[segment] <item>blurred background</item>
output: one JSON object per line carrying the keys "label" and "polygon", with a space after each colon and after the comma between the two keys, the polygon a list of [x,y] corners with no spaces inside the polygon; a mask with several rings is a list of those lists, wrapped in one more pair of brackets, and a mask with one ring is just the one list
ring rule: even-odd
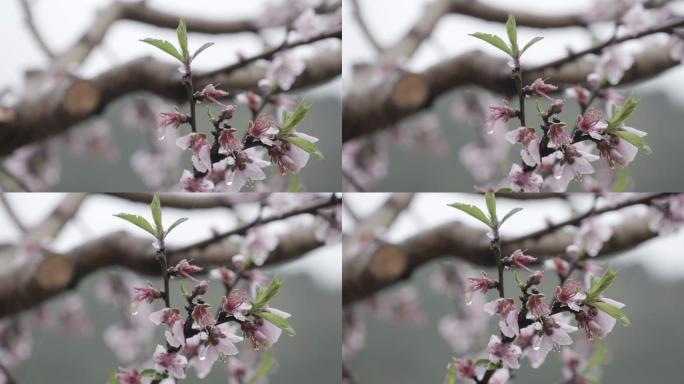
{"label": "blurred background", "polygon": [[[682,252],[684,233],[680,232],[651,240],[627,252],[600,259],[602,263],[612,265],[619,273],[607,296],[626,304],[624,311],[631,321],[630,327],[616,326],[605,342],[608,352],[602,371],[601,383],[616,383],[681,382],[681,366],[675,356],[681,356],[684,351],[684,335],[680,329],[680,320],[684,313],[680,304],[684,289],[684,258]],[[427,318],[423,325],[417,325],[407,320],[396,322],[370,314],[364,317],[367,327],[365,345],[347,364],[359,383],[386,383],[401,384],[424,383],[441,383],[444,379],[447,364],[455,354],[438,331],[437,324],[442,317],[454,313],[454,303],[441,294],[437,294],[430,288],[433,275],[448,259],[444,259],[424,265],[408,280],[383,291],[377,297],[379,304],[410,284],[417,289],[417,304]],[[382,238],[390,242],[400,241],[411,235],[449,221],[457,220],[477,228],[483,227],[481,223],[445,205],[458,202],[484,206],[484,199],[473,195],[425,193],[417,195],[411,205]],[[561,220],[574,216],[565,203],[555,200],[516,201],[497,199],[498,211],[507,211],[515,207],[523,207],[523,211],[512,217],[502,229],[502,237],[522,235],[545,226],[544,219]],[[521,361],[521,369],[515,372],[514,382],[534,384],[562,383],[561,366],[556,352],[551,352],[540,369],[534,371],[526,360]],[[359,215],[369,214],[388,197],[383,194],[345,194],[345,204],[350,204]],[[592,197],[574,193],[570,198],[579,213],[590,206]],[[622,216],[609,214],[608,221],[628,220],[634,214],[643,212],[643,207],[636,207]],[[540,291],[550,294],[557,279],[547,272]],[[477,351],[487,345],[490,333],[484,333],[473,348]],[[506,290],[510,292],[515,289],[512,275],[509,271],[506,276]],[[485,314],[489,322],[489,330],[494,332],[498,321]],[[496,269],[484,269],[491,276],[496,276]],[[472,273],[479,274],[480,267],[474,265]],[[345,226],[344,232],[348,233],[354,228]],[[576,341],[580,333],[572,333]]]}
{"label": "blurred background", "polygon": [[[412,116],[398,125],[414,131],[425,125],[435,126],[444,139],[444,150],[437,151],[430,147],[395,141],[392,135],[384,136],[388,165],[385,176],[367,190],[396,192],[404,191],[446,192],[455,190],[468,191],[483,183],[473,178],[460,159],[458,154],[466,144],[477,142],[484,122],[467,122],[453,116],[464,102],[482,93],[480,89],[466,87],[456,89],[437,99],[429,112]],[[678,161],[681,157],[681,147],[684,142],[684,131],[681,127],[684,116],[684,98],[679,86],[684,80],[684,67],[680,66],[669,70],[654,78],[617,88],[627,94],[632,93],[641,100],[638,110],[629,121],[628,125],[648,132],[647,140],[653,150],[653,155],[647,156],[640,152],[628,169],[632,180],[628,190],[643,191],[684,190],[684,178],[672,176],[679,174]],[[467,35],[476,32],[504,34],[504,25],[452,13],[441,19],[430,36],[420,47],[413,57],[400,65],[410,71],[421,71],[441,61],[472,50],[479,50],[502,58],[501,52],[485,43]],[[597,23],[590,32],[584,28],[538,29],[518,27],[520,41],[528,41],[536,36],[544,36],[543,40],[524,54],[523,65],[542,64],[565,56],[568,49],[578,50],[591,46],[594,39],[605,40],[614,31],[611,23]],[[389,45],[401,38],[415,23],[433,0],[415,0],[398,7],[390,0],[358,0],[367,26],[380,44]],[[482,3],[500,8],[541,15],[592,14],[594,8],[602,5],[637,2],[587,0],[568,1],[558,0],[538,1],[528,0],[477,0]],[[348,93],[353,81],[352,69],[355,64],[374,63],[374,51],[362,32],[352,12],[353,8],[350,0],[345,3],[343,22],[344,26],[343,87]],[[579,112],[575,102],[569,101],[564,112],[560,116],[563,121],[573,123]],[[507,176],[512,160],[518,158],[519,146],[509,146],[510,154],[498,174]],[[684,11],[684,3],[680,1],[667,1],[667,7],[680,15]],[[501,96],[489,95],[490,105],[501,104]],[[667,41],[667,35],[654,35],[650,43]],[[580,183],[570,183],[570,191],[582,191]],[[534,102],[528,100],[528,111],[534,111]],[[515,128],[511,122],[509,129]],[[429,114],[429,120],[423,120]]]}
{"label": "blurred background", "polygon": [[[292,313],[291,323],[298,334],[294,337],[282,336],[272,351],[276,366],[270,383],[330,383],[340,381],[340,347],[341,311],[340,304],[341,270],[340,260],[341,246],[336,244],[316,249],[297,260],[286,264],[265,268],[269,276],[278,273],[283,280],[283,288],[272,306]],[[108,326],[121,321],[122,314],[115,308],[102,302],[97,296],[98,284],[112,274],[123,270],[110,268],[88,276],[74,291],[60,296],[48,302],[46,310],[56,309],[69,297],[76,295],[82,298],[85,317],[92,324],[83,331],[63,330],[66,324],[57,324],[55,329],[31,326],[33,336],[32,355],[13,374],[18,383],[105,383],[111,370],[121,365],[103,339],[103,333]],[[133,235],[141,236],[145,233],[112,215],[121,211],[149,217],[149,207],[145,204],[136,204],[116,198],[103,196],[89,196],[75,218],[65,227],[51,247],[58,252],[67,251],[87,240],[119,230],[129,231]],[[208,209],[193,211],[163,208],[164,222],[169,223],[181,217],[189,217],[189,221],[177,229],[168,238],[169,247],[183,246],[211,236],[214,231],[230,230],[236,226],[236,218],[224,209]],[[18,216],[27,225],[37,224],[61,200],[62,194],[33,193],[29,194],[6,194],[7,200],[15,206],[32,208],[18,210]],[[0,210],[0,227],[5,229],[0,236],[0,243],[16,241],[19,236],[4,210]],[[205,383],[226,383],[227,372],[218,361]],[[210,280],[208,298],[209,303],[218,303],[224,292],[220,283]],[[240,207],[240,216],[255,217],[258,207]],[[157,332],[149,351],[151,357],[155,345],[163,341],[162,327],[156,327]],[[172,302],[178,302],[180,295],[178,282],[171,281]],[[198,382],[193,369],[189,369],[187,383]],[[237,345],[241,351],[250,349],[245,341]],[[156,287],[164,284],[158,279],[151,279]],[[148,276],[138,276],[145,281]]]}
{"label": "blurred background", "polygon": [[[94,147],[77,150],[65,150],[74,139],[69,140],[64,137],[52,139],[55,144],[50,155],[54,157],[52,167],[58,174],[50,191],[143,191],[157,188],[146,185],[131,167],[133,153],[151,145],[147,132],[151,130],[154,136],[154,127],[140,127],[131,122],[131,117],[142,99],[152,101],[153,113],[173,110],[174,102],[168,102],[144,93],[127,96],[109,105],[101,117],[88,120],[71,130],[74,136],[88,137],[88,131],[108,149],[99,151]],[[333,80],[319,86],[287,93],[313,105],[312,111],[298,129],[319,138],[319,147],[325,156],[324,160],[312,159],[302,172],[300,180],[302,189],[313,191],[336,191],[340,189],[341,86],[339,80]],[[13,53],[0,63],[0,88],[3,99],[12,100],[23,93],[25,71],[46,68],[48,61],[33,39],[21,8],[21,0],[13,0],[0,3],[0,42],[6,51]],[[167,63],[174,59],[139,40],[148,37],[177,41],[175,30],[155,27],[131,21],[117,21],[108,32],[104,40],[91,54],[76,74],[85,78],[93,77],[110,68],[141,56],[152,56]],[[65,2],[42,0],[30,0],[34,21],[47,44],[57,53],[71,46],[94,21],[98,12],[115,0],[76,0]],[[193,65],[199,72],[213,70],[238,61],[240,57],[247,57],[262,53],[267,42],[282,41],[283,28],[275,28],[258,34],[249,32],[225,35],[190,33],[189,37],[191,49],[205,42],[214,42],[215,46],[205,51]],[[170,13],[216,20],[253,19],[268,24],[266,12],[274,6],[287,1],[257,0],[235,4],[214,0],[201,0],[189,2],[181,0],[152,0],[145,3],[151,8]],[[190,155],[186,152],[161,190],[169,189],[176,186],[183,169],[190,167]],[[233,125],[243,132],[252,116],[245,106],[238,108]],[[198,109],[198,125],[207,128],[207,118],[203,107]],[[303,47],[298,52],[307,58],[309,47]],[[280,178],[271,167],[275,180]],[[95,149],[95,153],[89,153],[88,149]]]}

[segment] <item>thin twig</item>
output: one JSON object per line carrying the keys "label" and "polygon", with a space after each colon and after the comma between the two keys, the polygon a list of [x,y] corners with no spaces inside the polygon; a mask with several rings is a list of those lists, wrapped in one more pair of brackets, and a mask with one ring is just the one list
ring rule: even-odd
{"label": "thin twig", "polygon": [[7,199],[7,195],[3,193],[0,193],[0,204],[2,204],[6,212],[10,219],[17,228],[23,233],[27,232],[27,228],[18,217],[11,204]]}
{"label": "thin twig", "polygon": [[380,53],[384,50],[382,46],[371,32],[361,10],[360,5],[358,0],[352,0],[353,9],[353,13],[356,20],[362,32],[367,40],[377,53]]}
{"label": "thin twig", "polygon": [[45,55],[51,60],[55,58],[55,54],[47,44],[38,30],[34,20],[33,15],[30,4],[29,5],[28,0],[19,0],[21,6],[23,10],[26,24],[35,40],[38,45]]}

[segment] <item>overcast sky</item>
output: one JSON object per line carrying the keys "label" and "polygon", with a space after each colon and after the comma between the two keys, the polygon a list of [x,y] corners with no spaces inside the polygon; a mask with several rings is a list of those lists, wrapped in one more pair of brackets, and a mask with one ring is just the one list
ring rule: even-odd
{"label": "overcast sky", "polygon": [[[65,252],[89,239],[120,230],[124,230],[134,235],[143,237],[147,234],[130,224],[112,215],[122,212],[132,213],[150,218],[149,207],[144,204],[135,204],[115,197],[99,196],[89,196],[75,218],[62,231],[53,245],[53,249],[58,252]],[[235,228],[236,224],[233,216],[226,214],[226,209],[206,209],[193,211],[172,209],[163,209],[163,223],[171,223],[182,216],[191,219],[177,228],[166,242],[171,246],[180,246],[201,240],[212,236],[212,230],[225,231]],[[327,288],[339,290],[341,286],[341,244],[317,249],[298,261],[285,264],[277,269],[283,273],[293,273],[304,272],[309,274],[317,284]],[[7,194],[8,199],[23,223],[29,226],[38,224],[65,195],[57,193],[34,193],[18,194]],[[0,243],[11,241],[16,242],[19,238],[19,232],[6,215],[5,210],[0,208]],[[244,220],[255,218],[257,206],[243,211]],[[291,221],[289,227],[282,225],[268,226],[282,232],[292,228]],[[311,220],[301,216],[304,224],[309,224]]]}
{"label": "overcast sky", "polygon": [[[418,232],[446,222],[457,220],[478,227],[484,226],[480,222],[446,205],[455,202],[472,204],[484,207],[484,197],[475,195],[463,194],[426,193],[417,195],[409,210],[403,214],[387,234],[388,241],[400,241]],[[659,277],[680,279],[684,278],[684,259],[681,246],[684,242],[684,228],[676,234],[659,238],[643,244],[619,257],[607,260],[618,266],[635,263],[641,264],[650,272]],[[499,212],[505,212],[516,207],[523,207],[523,211],[512,217],[502,229],[502,236],[511,236],[522,235],[543,227],[547,218],[555,222],[569,218],[572,214],[564,203],[554,199],[538,200],[533,203],[503,199],[497,202]],[[345,193],[345,202],[349,202],[351,207],[361,215],[367,214],[387,199],[387,194],[378,193],[352,194]],[[591,207],[591,195],[575,194],[572,198],[579,210],[583,211]],[[609,223],[619,220],[628,220],[628,216],[620,214],[610,214],[602,216]],[[628,208],[628,212],[639,214],[645,211],[645,207]],[[350,220],[344,216],[345,231]]]}

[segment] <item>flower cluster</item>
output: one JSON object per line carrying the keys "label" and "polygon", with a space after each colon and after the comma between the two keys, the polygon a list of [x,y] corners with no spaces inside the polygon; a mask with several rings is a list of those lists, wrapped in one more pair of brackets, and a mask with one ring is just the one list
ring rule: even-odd
{"label": "flower cluster", "polygon": [[[502,105],[491,106],[486,120],[488,125],[498,122],[504,123],[514,120],[519,121],[518,128],[509,131],[505,135],[506,140],[512,144],[520,144],[520,164],[513,164],[508,175],[508,186],[515,192],[539,192],[545,187],[555,192],[565,191],[572,180],[595,173],[594,162],[603,159],[609,169],[625,168],[634,160],[639,149],[648,154],[652,151],[644,139],[646,133],[625,124],[637,108],[638,102],[632,95],[625,100],[615,91],[607,89],[607,85],[616,85],[633,63],[632,57],[621,52],[619,46],[606,49],[596,65],[595,71],[587,77],[588,89],[579,84],[566,90],[566,97],[575,99],[580,106],[581,112],[574,123],[564,122],[560,115],[564,110],[568,101],[564,98],[555,99],[550,96],[560,88],[539,77],[530,84],[524,83],[520,61],[523,52],[543,38],[535,38],[522,49],[518,48],[515,21],[514,17],[509,17],[507,28],[510,46],[497,36],[478,33],[472,35],[497,47],[512,57],[512,75],[518,86],[519,104],[517,110],[505,101]],[[533,128],[528,122],[525,112],[525,98],[535,99],[538,115],[541,121],[540,129]],[[606,107],[604,113],[592,105],[596,99],[603,100]],[[542,108],[542,100],[549,100],[547,108]],[[616,103],[623,103],[617,108]]]}
{"label": "flower cluster", "polygon": [[[179,50],[167,41],[148,39],[142,40],[164,51],[180,61],[181,80],[187,91],[190,105],[190,114],[184,113],[176,106],[174,111],[162,112],[159,121],[159,139],[164,140],[169,129],[179,130],[183,126],[190,125],[191,132],[176,139],[176,146],[191,152],[192,169],[183,171],[180,182],[181,190],[195,192],[225,191],[238,192],[245,186],[268,178],[262,169],[272,165],[277,165],[280,175],[296,174],[307,164],[310,156],[323,157],[316,145],[318,139],[295,129],[304,120],[310,109],[309,105],[296,102],[282,93],[292,87],[296,79],[305,70],[305,62],[289,49],[277,53],[256,90],[250,90],[236,94],[235,101],[246,106],[253,116],[240,138],[239,131],[230,124],[238,109],[236,105],[222,103],[230,94],[214,84],[206,84],[202,90],[197,91],[193,82],[192,63],[200,52],[210,47],[212,43],[205,44],[191,56],[188,50],[186,25],[182,19],[178,27]],[[198,131],[196,107],[205,104],[212,128],[208,133]],[[269,106],[275,107],[277,118],[270,112],[265,112]],[[218,114],[214,115],[213,108],[218,108]]]}
{"label": "flower cluster", "polygon": [[[278,244],[278,238],[258,226],[249,229],[242,240],[241,253],[233,256],[231,265],[212,269],[208,275],[222,285],[226,293],[217,304],[211,306],[205,296],[209,289],[209,280],[199,280],[198,275],[205,270],[188,259],[181,259],[174,265],[168,265],[164,241],[167,235],[186,219],[180,219],[166,229],[162,226],[161,207],[159,199],[156,195],[150,205],[154,224],[139,216],[124,214],[116,215],[155,236],[156,257],[159,261],[165,287],[161,289],[148,282],[144,285],[137,284],[127,293],[122,293],[121,288],[124,284],[118,284],[119,290],[107,288],[105,293],[109,300],[130,300],[131,316],[123,326],[112,326],[105,332],[105,339],[122,361],[129,366],[112,373],[110,383],[140,383],[143,378],[169,384],[185,378],[189,367],[193,368],[200,379],[205,378],[217,361],[225,362],[229,357],[239,355],[238,345],[246,340],[252,350],[264,352],[272,347],[284,332],[294,336],[294,331],[287,320],[292,315],[271,306],[271,302],[277,297],[283,283],[277,276],[271,279],[257,271],[249,268],[253,265],[261,266]],[[156,345],[151,361],[139,355],[142,345],[133,345],[131,339],[140,344],[149,342],[154,326],[163,327],[165,343]],[[170,279],[181,279],[180,288],[185,303],[183,307],[177,308],[172,305],[169,284]],[[231,371],[232,378],[240,382],[250,367],[243,361],[241,370]],[[162,308],[152,312],[152,305],[157,302],[163,302]],[[238,285],[242,282],[249,286],[248,291],[243,291]],[[195,285],[189,292],[185,286],[186,282]],[[147,336],[141,337],[131,337],[143,333]]]}
{"label": "flower cluster", "polygon": [[[630,324],[623,312],[624,304],[604,296],[616,277],[616,272],[609,268],[605,270],[586,257],[595,256],[611,235],[596,229],[594,221],[581,227],[574,245],[569,248],[568,261],[561,259],[549,259],[546,265],[557,273],[560,282],[549,296],[542,293],[539,286],[544,278],[544,271],[531,269],[539,259],[519,249],[506,256],[502,255],[498,231],[511,213],[499,221],[493,194],[487,194],[489,217],[476,207],[459,204],[453,206],[488,224],[492,230],[491,244],[499,269],[499,280],[490,279],[483,271],[481,277],[469,277],[467,286],[463,287],[468,305],[472,304],[474,295],[481,297],[485,303],[489,291],[498,291],[498,297],[481,305],[485,313],[498,318],[499,334],[491,335],[485,350],[460,359],[455,359],[449,366],[448,381],[460,377],[467,383],[506,383],[512,375],[511,371],[519,369],[522,359],[527,359],[532,368],[539,368],[545,361],[550,352],[563,350],[564,376],[570,376],[577,383],[592,379],[587,372],[578,370],[580,353],[570,348],[574,341],[571,335],[580,329],[586,342],[607,337],[618,321],[624,325]],[[503,278],[505,269],[515,270],[516,287],[520,290],[518,300],[504,295]],[[571,277],[575,270],[584,272],[585,283],[581,284]],[[527,279],[520,279],[519,271],[525,271],[530,274]]]}

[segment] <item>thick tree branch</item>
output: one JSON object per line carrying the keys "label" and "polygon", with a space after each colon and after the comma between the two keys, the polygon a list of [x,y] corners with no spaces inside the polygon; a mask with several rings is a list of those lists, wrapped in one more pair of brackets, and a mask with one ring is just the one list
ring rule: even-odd
{"label": "thick tree branch", "polygon": [[479,1],[461,0],[451,2],[448,12],[470,16],[487,21],[502,23],[506,22],[509,14],[513,14],[516,19],[516,25],[521,26],[546,29],[551,28],[580,27],[587,27],[586,14],[576,14],[558,15],[550,14],[544,15],[518,11],[514,11],[485,4]]}
{"label": "thick tree branch", "polygon": [[[401,73],[394,79],[383,86],[347,94],[344,99],[343,122],[343,141],[347,141],[385,129],[407,117],[431,107],[436,99],[454,89],[466,86],[477,86],[508,97],[515,94],[515,85],[511,78],[505,59],[488,55],[479,51],[472,51],[434,65],[419,73]],[[671,45],[646,47],[643,52],[636,55],[634,64],[624,75],[621,84],[648,79],[680,64],[671,58],[670,53]],[[530,83],[537,78],[548,79],[552,84],[563,85],[583,83],[588,75],[594,71],[594,65],[587,61],[573,61],[555,69],[554,62],[531,69],[523,68],[524,83]],[[411,86],[404,86],[410,82]]]}
{"label": "thick tree branch", "polygon": [[[397,244],[381,244],[371,252],[367,263],[358,263],[357,257],[345,258],[343,265],[343,304],[347,305],[369,297],[381,290],[410,277],[414,271],[423,265],[443,257],[456,257],[481,266],[492,267],[496,265],[485,230],[477,229],[458,222],[453,222],[438,226],[415,235]],[[613,235],[604,245],[599,254],[605,256],[631,249],[657,236],[648,226],[649,216],[633,219],[613,227]],[[511,253],[516,249],[526,249],[528,254],[544,257],[564,254],[567,246],[574,242],[574,234],[556,230],[537,239],[529,239],[521,241],[505,241],[502,245],[502,254],[506,255]],[[380,263],[379,260],[393,260],[393,263]]]}
{"label": "thick tree branch", "polygon": [[[74,80],[47,94],[20,102],[13,110],[13,117],[7,121],[0,122],[0,156],[6,155],[20,147],[64,132],[81,122],[104,111],[106,106],[119,98],[134,92],[146,91],[177,101],[182,101],[185,97],[185,90],[180,81],[177,66],[147,57],[134,60],[126,64],[111,69],[90,80]],[[208,74],[200,74],[194,79],[200,89],[210,83],[219,84],[223,87],[231,89],[251,89],[256,87],[258,83],[265,75],[265,69],[254,65],[239,69],[232,65]],[[322,54],[307,61],[305,71],[295,80],[294,89],[315,85],[336,78],[341,72],[341,51]]]}
{"label": "thick tree branch", "polygon": [[[239,204],[264,202],[269,195],[264,193],[232,194],[213,193],[209,194],[196,194],[190,195],[186,193],[165,193],[159,195],[162,207],[169,208],[186,209],[191,210],[196,209],[227,208],[231,208]],[[106,195],[137,203],[140,203],[149,205],[154,195],[150,193],[107,193]]]}
{"label": "thick tree branch", "polygon": [[[90,274],[103,269],[116,266],[123,267],[136,272],[152,276],[160,276],[160,271],[150,239],[133,236],[120,231],[88,242],[66,254],[48,254],[21,265],[9,265],[0,274],[0,318],[15,313],[32,308],[49,299],[77,286],[80,281]],[[194,248],[182,251],[170,249],[169,264],[174,265],[182,259],[193,259],[193,264],[205,267],[224,265],[230,265],[232,257],[239,252],[239,244],[224,241],[214,243],[201,249]],[[296,230],[280,238],[278,247],[269,255],[265,265],[273,265],[297,258],[323,245],[314,235],[314,227]]]}

